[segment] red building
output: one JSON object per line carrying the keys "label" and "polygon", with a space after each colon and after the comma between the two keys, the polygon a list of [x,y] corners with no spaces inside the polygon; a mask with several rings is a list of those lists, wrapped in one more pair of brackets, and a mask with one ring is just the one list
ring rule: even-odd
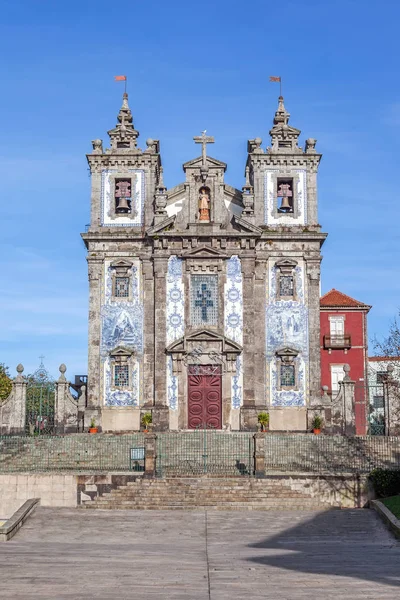
{"label": "red building", "polygon": [[337,290],[333,289],[320,298],[320,332],[321,362],[321,385],[326,385],[333,396],[339,391],[339,383],[344,377],[343,365],[347,363],[350,367],[350,378],[356,382],[355,399],[355,422],[357,435],[365,435],[367,431],[367,411],[365,387],[367,381],[368,359],[367,315],[371,307],[350,297]]}

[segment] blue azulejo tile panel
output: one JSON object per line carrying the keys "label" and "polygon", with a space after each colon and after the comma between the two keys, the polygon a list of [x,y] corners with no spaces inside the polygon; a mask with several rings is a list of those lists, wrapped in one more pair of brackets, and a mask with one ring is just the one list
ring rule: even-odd
{"label": "blue azulejo tile panel", "polygon": [[238,409],[242,406],[243,402],[243,382],[242,359],[241,355],[236,358],[236,374],[232,378],[231,388],[232,408],[234,409]]}
{"label": "blue azulejo tile panel", "polygon": [[[268,291],[266,298],[266,365],[269,382],[270,400],[272,406],[303,406],[306,402],[307,377],[309,350],[308,322],[309,318],[308,308],[304,301],[306,295],[304,287],[303,266],[297,266],[294,271],[296,290],[296,300],[277,300],[277,279],[279,272],[272,264],[269,272]],[[276,351],[284,347],[289,347],[298,352],[298,381],[296,390],[277,390],[277,360]]]}
{"label": "blue azulejo tile panel", "polygon": [[[296,295],[296,303],[304,304],[305,297],[304,282],[304,270],[303,266],[297,265],[294,270],[294,276]],[[272,265],[269,272],[269,291],[267,295],[268,300],[268,304],[274,304],[277,300],[277,294],[278,278],[280,274],[279,269]]]}
{"label": "blue azulejo tile panel", "polygon": [[243,304],[242,281],[241,262],[238,256],[232,256],[227,262],[227,275],[224,292],[224,332],[227,337],[240,344],[243,344]]}
{"label": "blue azulejo tile panel", "polygon": [[[226,275],[226,282],[224,288],[224,330],[225,336],[242,345],[243,343],[243,300],[242,279],[241,262],[239,257],[235,255],[230,258],[227,262]],[[242,358],[240,355],[236,361],[236,374],[232,377],[231,386],[231,398],[232,408],[239,409],[243,402],[243,385]]]}
{"label": "blue azulejo tile panel", "polygon": [[111,362],[109,358],[107,358],[104,363],[104,371],[105,405],[113,407],[139,406],[139,372],[140,366],[138,361],[134,360],[133,365],[130,365],[129,370],[129,387],[127,388],[116,389],[113,385],[113,376]]}
{"label": "blue azulejo tile panel", "polygon": [[[133,406],[139,404],[140,392],[140,365],[143,353],[143,302],[141,294],[140,269],[140,263],[139,259],[134,259],[130,274],[130,292],[129,299],[121,298],[113,298],[112,291],[112,270],[109,265],[111,261],[107,261],[105,265],[103,297],[103,303],[101,309],[101,335],[100,354],[104,367],[104,382],[103,386],[105,406]],[[120,348],[131,350],[135,358],[134,362],[135,366],[130,373],[129,389],[124,388],[116,389],[111,379],[111,366],[110,358],[113,352]]]}
{"label": "blue azulejo tile panel", "polygon": [[278,380],[277,363],[273,359],[270,364],[270,379],[271,401],[271,406],[282,407],[294,407],[305,406],[306,402],[305,393],[305,365],[304,361],[300,356],[296,360],[298,367],[298,389],[294,390],[278,390]]}
{"label": "blue azulejo tile panel", "polygon": [[167,296],[166,301],[166,317],[167,339],[167,346],[184,335],[185,325],[185,302],[183,278],[183,261],[176,256],[171,256],[168,261],[166,292]]}
{"label": "blue azulejo tile panel", "polygon": [[171,410],[177,410],[178,406],[178,377],[173,374],[172,356],[171,358],[170,354],[167,358],[167,395],[168,405]]}
{"label": "blue azulejo tile panel", "polygon": [[266,307],[266,355],[269,360],[275,355],[277,349],[283,346],[288,346],[302,353],[304,357],[308,357],[308,309],[303,305],[293,302],[286,302],[280,301]]}
{"label": "blue azulejo tile panel", "polygon": [[283,172],[278,169],[266,169],[264,176],[264,220],[265,224],[274,225],[296,225],[307,224],[307,194],[306,171],[301,169],[293,169],[288,176],[293,178],[295,182],[294,187],[294,201],[297,207],[297,212],[296,216],[292,216],[285,213],[276,213],[276,178]]}
{"label": "blue azulejo tile panel", "polygon": [[115,214],[113,207],[115,200],[112,194],[113,187],[112,182],[112,176],[120,173],[118,170],[114,169],[102,170],[101,189],[101,226],[139,226],[143,224],[144,203],[145,195],[145,175],[144,170],[134,169],[130,169],[120,174],[132,179],[131,194],[131,212],[128,214]]}

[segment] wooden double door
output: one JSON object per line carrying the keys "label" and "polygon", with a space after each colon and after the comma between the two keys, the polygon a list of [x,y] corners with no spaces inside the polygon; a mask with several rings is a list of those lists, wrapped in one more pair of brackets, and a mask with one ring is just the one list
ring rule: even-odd
{"label": "wooden double door", "polygon": [[188,425],[189,429],[195,429],[205,427],[218,429],[222,429],[222,386],[221,367],[218,365],[189,365],[188,382]]}

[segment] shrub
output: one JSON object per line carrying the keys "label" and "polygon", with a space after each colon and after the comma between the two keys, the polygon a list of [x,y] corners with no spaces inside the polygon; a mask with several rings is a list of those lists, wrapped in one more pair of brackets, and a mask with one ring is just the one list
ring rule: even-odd
{"label": "shrub", "polygon": [[148,413],[143,414],[141,418],[141,423],[144,428],[147,429],[150,424],[152,424],[152,415],[150,412],[146,412]]}
{"label": "shrub", "polygon": [[265,426],[269,424],[269,413],[265,412],[260,412],[258,415],[258,421],[261,425]]}
{"label": "shrub", "polygon": [[400,470],[379,469],[375,469],[370,473],[369,477],[373,485],[376,494],[379,498],[393,496],[399,494],[400,494]]}
{"label": "shrub", "polygon": [[3,400],[7,399],[12,389],[12,382],[9,376],[8,368],[4,364],[0,363],[0,405]]}
{"label": "shrub", "polygon": [[312,429],[321,429],[323,425],[323,421],[322,417],[318,414],[315,414],[312,420],[312,424],[311,425]]}

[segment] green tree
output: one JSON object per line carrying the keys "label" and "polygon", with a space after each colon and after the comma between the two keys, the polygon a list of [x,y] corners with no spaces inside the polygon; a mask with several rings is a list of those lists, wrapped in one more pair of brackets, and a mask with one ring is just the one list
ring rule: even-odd
{"label": "green tree", "polygon": [[0,404],[8,397],[11,392],[12,388],[12,381],[9,375],[8,367],[3,364],[5,363],[0,363]]}

